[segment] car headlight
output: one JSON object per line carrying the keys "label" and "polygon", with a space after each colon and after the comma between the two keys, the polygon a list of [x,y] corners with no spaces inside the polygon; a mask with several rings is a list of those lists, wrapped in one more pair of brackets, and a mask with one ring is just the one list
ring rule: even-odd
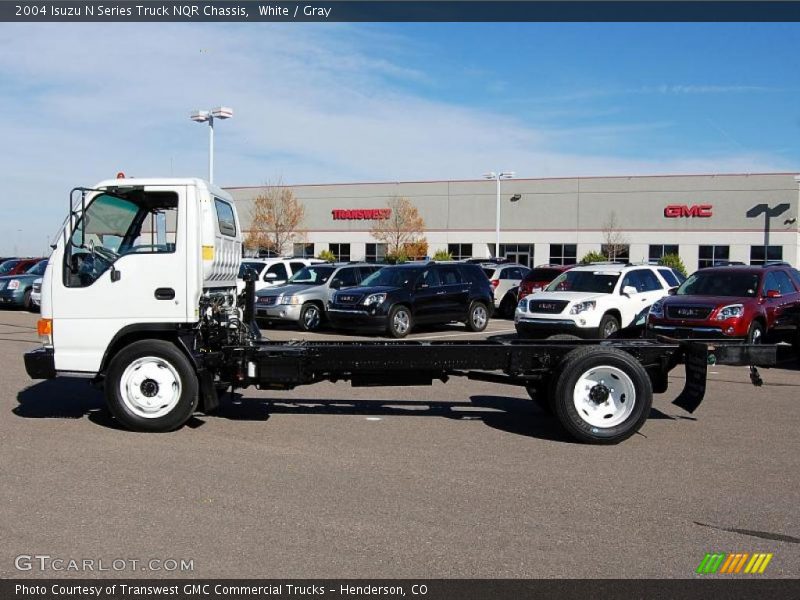
{"label": "car headlight", "polygon": [[386,293],[375,293],[367,296],[362,303],[365,306],[377,306],[381,304],[385,301],[386,297]]}
{"label": "car headlight", "polygon": [[650,307],[649,311],[649,315],[658,318],[664,318],[664,305],[663,300],[658,300]]}
{"label": "car headlight", "polygon": [[281,298],[280,303],[286,305],[297,305],[302,304],[301,298],[298,296],[285,296]]}
{"label": "car headlight", "polygon": [[18,289],[20,284],[19,280],[14,279],[9,282],[8,287],[9,290],[16,290]]}
{"label": "car headlight", "polygon": [[717,313],[716,320],[725,320],[731,318],[737,318],[743,316],[744,310],[744,306],[741,304],[733,304],[722,307]]}
{"label": "car headlight", "polygon": [[582,301],[584,302],[579,302],[572,306],[570,310],[570,314],[574,315],[579,314],[585,311],[592,310],[596,307],[596,301]]}
{"label": "car headlight", "polygon": [[517,305],[517,310],[525,311],[527,308],[527,299],[524,298],[520,300],[519,301]]}

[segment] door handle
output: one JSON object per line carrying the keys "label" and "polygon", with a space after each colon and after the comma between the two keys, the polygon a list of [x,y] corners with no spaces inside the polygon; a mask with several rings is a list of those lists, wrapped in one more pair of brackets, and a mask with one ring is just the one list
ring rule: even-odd
{"label": "door handle", "polygon": [[435,295],[444,295],[448,292],[444,291],[440,291],[435,293],[437,294]]}
{"label": "door handle", "polygon": [[154,293],[155,298],[158,300],[171,300],[175,298],[175,290],[172,288],[157,288]]}

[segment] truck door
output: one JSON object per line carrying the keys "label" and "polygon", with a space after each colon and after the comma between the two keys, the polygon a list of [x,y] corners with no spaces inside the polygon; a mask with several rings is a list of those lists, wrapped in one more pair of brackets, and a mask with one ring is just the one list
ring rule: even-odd
{"label": "truck door", "polygon": [[52,285],[56,369],[64,371],[95,372],[99,370],[104,353],[116,334],[131,325],[178,323],[194,318],[195,307],[187,303],[186,186],[145,186],[134,190],[97,193],[87,198],[85,209],[74,221],[71,233],[66,232],[60,264],[55,264]]}

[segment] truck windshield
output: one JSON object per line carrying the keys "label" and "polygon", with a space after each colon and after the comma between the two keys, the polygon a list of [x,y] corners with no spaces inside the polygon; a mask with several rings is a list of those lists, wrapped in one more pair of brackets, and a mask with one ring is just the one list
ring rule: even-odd
{"label": "truck windshield", "polygon": [[415,282],[422,270],[418,268],[398,267],[384,267],[363,280],[361,284],[362,287],[376,287],[380,286],[395,287],[410,287]]}
{"label": "truck windshield", "polygon": [[319,285],[325,283],[335,271],[335,267],[327,266],[306,266],[288,280],[287,284],[310,285]]}
{"label": "truck windshield", "polygon": [[698,271],[687,279],[676,291],[677,295],[729,296],[738,297],[755,297],[759,286],[759,275],[751,273],[719,272],[710,272]]}
{"label": "truck windshield", "polygon": [[169,192],[145,192],[140,190],[134,197],[122,197],[108,193],[100,193],[93,198],[77,221],[67,245],[65,256],[65,284],[70,287],[85,287],[90,285],[111,267],[122,255],[135,253],[148,254],[174,252],[176,236],[178,199],[176,194]]}
{"label": "truck windshield", "polygon": [[562,291],[579,292],[602,293],[612,293],[619,278],[620,274],[616,272],[571,271],[570,271],[563,273],[550,283],[545,289],[547,291]]}

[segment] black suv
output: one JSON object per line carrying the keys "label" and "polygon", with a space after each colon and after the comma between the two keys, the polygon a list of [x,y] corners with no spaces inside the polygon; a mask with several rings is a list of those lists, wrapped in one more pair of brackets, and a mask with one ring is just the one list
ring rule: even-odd
{"label": "black suv", "polygon": [[493,294],[490,283],[480,267],[474,264],[435,263],[413,264],[388,266],[366,278],[360,286],[335,293],[328,307],[328,317],[333,327],[381,330],[396,338],[405,337],[416,324],[442,324],[455,321],[464,322],[471,331],[483,331],[487,326],[493,305]]}

